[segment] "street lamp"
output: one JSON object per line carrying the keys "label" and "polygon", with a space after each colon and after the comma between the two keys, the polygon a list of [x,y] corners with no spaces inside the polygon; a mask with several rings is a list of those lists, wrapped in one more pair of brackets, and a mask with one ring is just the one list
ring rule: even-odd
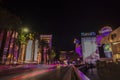
{"label": "street lamp", "polygon": [[23,32],[27,33],[28,31],[29,33],[29,29],[27,28],[23,28],[22,31]]}

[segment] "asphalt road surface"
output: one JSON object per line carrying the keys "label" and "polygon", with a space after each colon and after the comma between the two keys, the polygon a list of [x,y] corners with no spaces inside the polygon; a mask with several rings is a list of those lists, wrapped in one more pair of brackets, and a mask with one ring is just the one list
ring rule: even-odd
{"label": "asphalt road surface", "polygon": [[57,65],[59,66],[50,67],[46,67],[45,69],[45,66],[41,67],[39,66],[32,68],[29,67],[25,68],[21,67],[19,68],[15,68],[15,69],[10,71],[10,69],[8,72],[4,72],[3,75],[0,75],[0,80],[65,80],[67,78],[69,80],[69,78],[72,76],[69,74],[69,70],[72,69],[70,66],[63,66]]}

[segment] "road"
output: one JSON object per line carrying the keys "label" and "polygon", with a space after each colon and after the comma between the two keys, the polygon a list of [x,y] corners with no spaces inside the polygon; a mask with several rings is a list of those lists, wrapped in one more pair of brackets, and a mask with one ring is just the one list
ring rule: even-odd
{"label": "road", "polygon": [[[45,65],[36,65],[32,67],[28,66],[27,67],[25,66],[19,68],[15,68],[15,69],[13,73],[9,72],[6,73],[7,75],[4,74],[0,76],[0,80],[71,80],[71,78],[74,80],[83,80],[79,78],[76,74],[73,68],[74,67],[69,66],[59,65],[51,65],[53,66]],[[86,78],[85,80],[87,80]]]}

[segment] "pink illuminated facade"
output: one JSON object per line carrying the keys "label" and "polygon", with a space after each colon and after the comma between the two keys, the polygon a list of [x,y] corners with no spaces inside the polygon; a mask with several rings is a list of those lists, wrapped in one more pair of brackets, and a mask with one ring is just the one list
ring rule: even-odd
{"label": "pink illuminated facade", "polygon": [[3,64],[9,64],[14,62],[17,61],[18,57],[18,43],[17,45],[16,41],[18,34],[16,31],[12,30],[6,30],[4,29],[0,31],[0,50],[1,48],[0,53],[1,53],[0,56],[0,60],[1,58],[0,62]]}

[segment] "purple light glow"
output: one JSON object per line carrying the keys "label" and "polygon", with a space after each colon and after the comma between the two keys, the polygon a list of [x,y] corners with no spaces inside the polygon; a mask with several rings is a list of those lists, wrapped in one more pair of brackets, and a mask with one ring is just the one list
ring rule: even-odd
{"label": "purple light glow", "polygon": [[80,45],[77,45],[75,49],[76,53],[78,53],[79,56],[82,57],[82,53]]}
{"label": "purple light glow", "polygon": [[101,44],[101,40],[104,38],[100,35],[99,34],[96,38],[96,41],[99,46]]}

